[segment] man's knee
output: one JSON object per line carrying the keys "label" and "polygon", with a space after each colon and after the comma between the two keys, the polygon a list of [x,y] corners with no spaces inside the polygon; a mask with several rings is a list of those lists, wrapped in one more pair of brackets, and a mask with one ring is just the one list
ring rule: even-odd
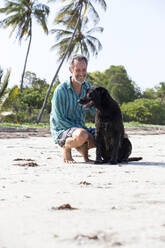
{"label": "man's knee", "polygon": [[72,137],[81,143],[82,141],[82,143],[87,141],[89,137],[89,134],[88,133],[85,129],[79,128],[77,129],[73,132]]}

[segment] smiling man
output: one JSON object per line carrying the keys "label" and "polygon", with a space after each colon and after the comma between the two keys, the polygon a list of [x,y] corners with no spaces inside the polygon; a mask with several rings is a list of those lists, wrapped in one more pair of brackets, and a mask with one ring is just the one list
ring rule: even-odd
{"label": "smiling man", "polygon": [[[55,89],[52,100],[52,106],[50,118],[50,123],[51,133],[55,143],[60,145],[63,150],[63,159],[65,163],[76,163],[72,157],[71,150],[72,148],[76,148],[82,155],[85,162],[89,162],[88,153],[88,149],[95,147],[94,138],[95,128],[87,128],[85,125],[86,110],[78,103],[79,98],[85,95],[87,90],[91,85],[90,83],[85,81],[87,73],[87,68],[88,62],[86,57],[81,55],[74,55],[70,62],[69,70],[71,74],[70,80],[61,84]],[[89,108],[89,110],[94,116],[95,112],[95,108]]]}

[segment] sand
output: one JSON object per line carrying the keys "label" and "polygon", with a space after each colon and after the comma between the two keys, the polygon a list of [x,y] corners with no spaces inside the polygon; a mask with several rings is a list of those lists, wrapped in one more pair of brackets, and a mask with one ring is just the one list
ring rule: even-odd
{"label": "sand", "polygon": [[[77,247],[90,248],[108,248],[112,247],[137,248],[165,248],[165,151],[164,153],[165,134],[150,135],[136,134],[129,133],[133,146],[132,156],[142,156],[143,160],[127,164],[113,165],[96,165],[82,162],[82,157],[74,150],[73,155],[78,164],[71,165],[62,163],[61,148],[54,144],[52,139],[49,134],[44,137],[28,136],[6,139],[7,138],[0,139],[0,248],[73,248]],[[95,149],[90,151],[91,158],[95,159]]]}

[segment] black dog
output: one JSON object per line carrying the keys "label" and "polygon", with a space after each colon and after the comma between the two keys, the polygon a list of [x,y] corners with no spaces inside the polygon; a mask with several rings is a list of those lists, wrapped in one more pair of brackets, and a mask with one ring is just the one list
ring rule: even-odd
{"label": "black dog", "polygon": [[109,162],[112,164],[116,164],[122,162],[137,161],[143,158],[129,158],[132,150],[132,146],[130,141],[128,138],[124,138],[124,129],[121,111],[117,102],[113,99],[105,88],[97,86],[91,86],[87,91],[86,95],[79,100],[78,102],[86,108],[93,106],[96,108],[96,115],[95,119],[96,131],[95,137],[96,147],[96,159],[95,163],[104,163]]}

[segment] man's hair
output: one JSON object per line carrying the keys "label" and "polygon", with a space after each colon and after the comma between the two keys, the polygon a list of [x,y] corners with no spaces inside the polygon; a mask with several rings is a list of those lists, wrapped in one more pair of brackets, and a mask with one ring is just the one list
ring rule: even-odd
{"label": "man's hair", "polygon": [[87,65],[88,65],[88,61],[86,57],[82,55],[78,54],[76,54],[72,56],[70,60],[70,64],[69,62],[70,67],[74,67],[73,66],[75,60],[79,61],[83,61],[84,60],[86,64]]}

